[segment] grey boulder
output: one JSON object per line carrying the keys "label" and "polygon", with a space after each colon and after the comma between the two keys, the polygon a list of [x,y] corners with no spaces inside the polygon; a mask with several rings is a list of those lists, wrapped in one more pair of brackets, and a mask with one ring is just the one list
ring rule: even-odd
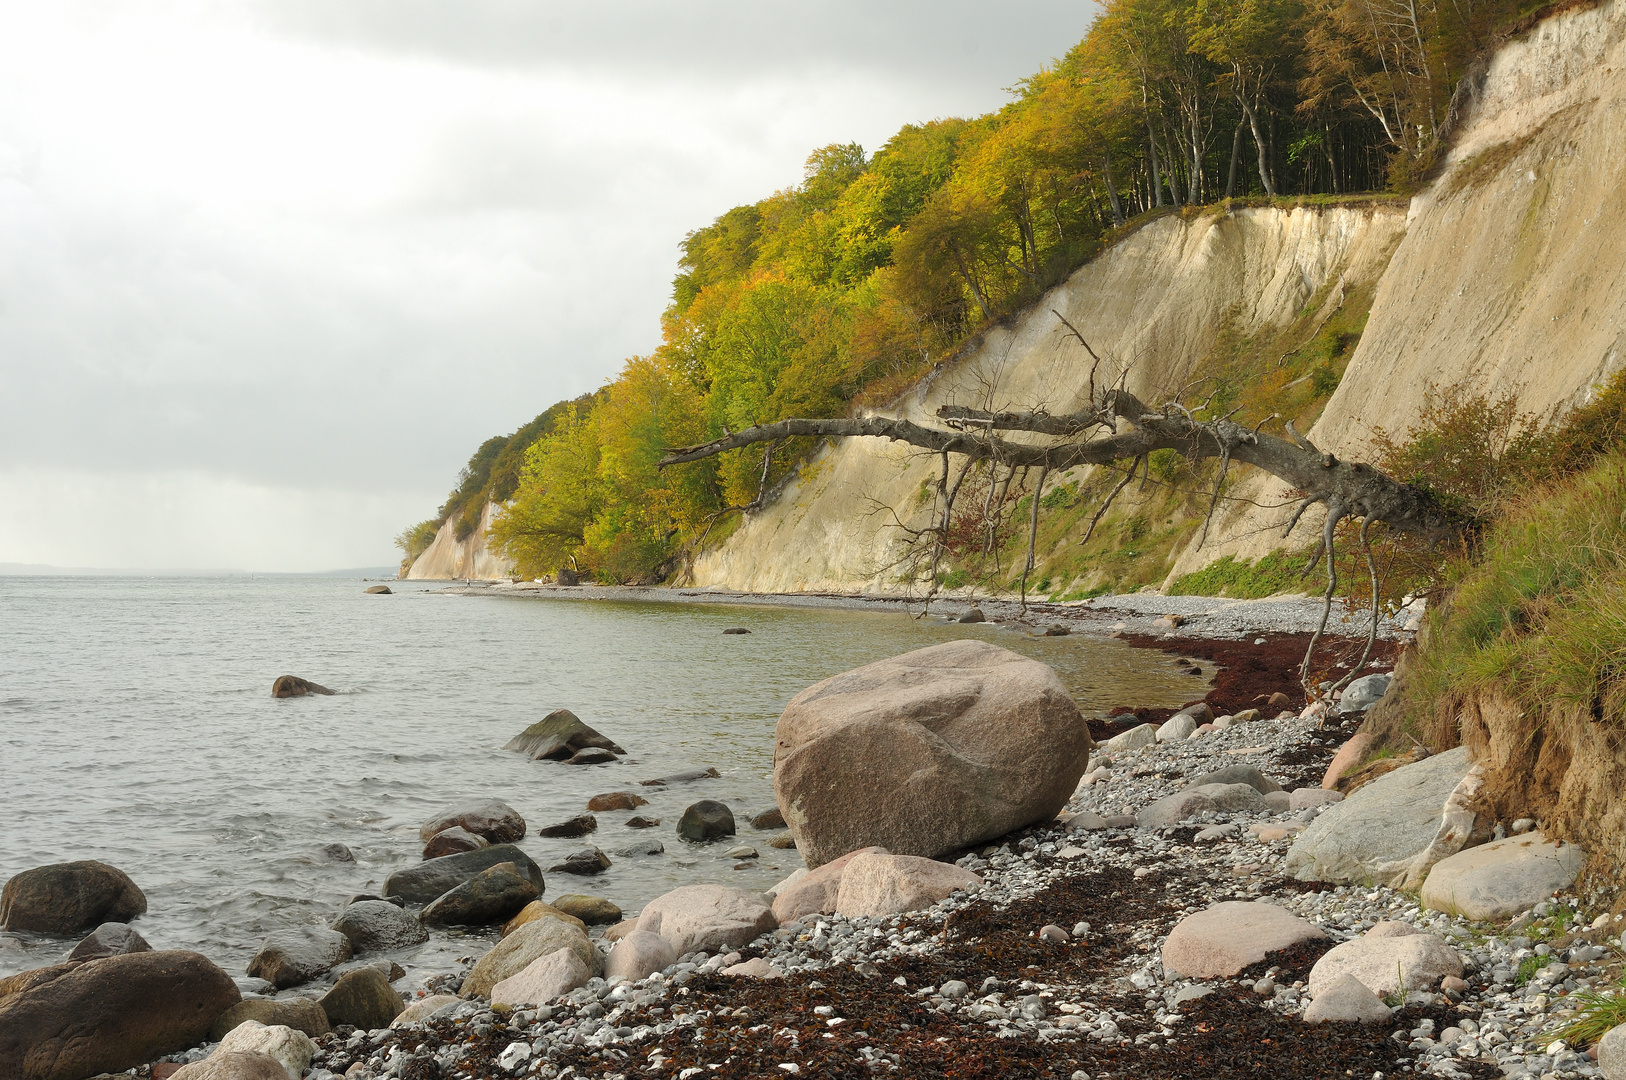
{"label": "grey boulder", "polygon": [[461,828],[494,844],[511,843],[522,839],[526,833],[526,822],[514,808],[498,800],[486,800],[455,807],[444,812],[420,828],[420,841],[427,843],[438,834],[453,828]]}
{"label": "grey boulder", "polygon": [[1284,868],[1297,879],[1338,882],[1359,881],[1411,889],[1419,887],[1433,865],[1483,836],[1471,804],[1481,785],[1479,770],[1470,763],[1466,748],[1458,748],[1391,771],[1371,782],[1341,802],[1325,807],[1288,850]]}
{"label": "grey boulder", "polygon": [[1143,829],[1156,829],[1170,827],[1208,811],[1261,813],[1270,811],[1269,804],[1253,787],[1245,783],[1211,783],[1189,788],[1158,800],[1136,815],[1136,824]]}
{"label": "grey boulder", "polygon": [[429,936],[418,917],[385,900],[369,900],[351,904],[342,911],[331,927],[350,940],[353,954],[388,951],[418,945],[427,940]]}
{"label": "grey boulder", "polygon": [[1246,784],[1262,795],[1283,791],[1282,786],[1252,765],[1233,765],[1198,776],[1191,780],[1187,787],[1193,787],[1211,784]]}
{"label": "grey boulder", "polygon": [[407,903],[428,904],[459,885],[492,867],[504,863],[513,863],[520,874],[534,884],[540,894],[545,887],[541,868],[519,848],[510,844],[495,844],[487,848],[431,859],[392,873],[385,879],[384,898],[397,897]]}
{"label": "grey boulder", "polygon": [[1572,844],[1548,841],[1541,832],[1529,832],[1461,851],[1434,865],[1423,885],[1420,898],[1425,907],[1477,921],[1510,919],[1573,884],[1587,861],[1582,849]]}
{"label": "grey boulder", "polygon": [[1340,694],[1338,705],[1340,711],[1345,712],[1364,711],[1382,699],[1392,680],[1392,675],[1386,673],[1365,676],[1352,681]]}
{"label": "grey boulder", "polygon": [[303,927],[275,932],[268,936],[248,966],[247,972],[250,976],[264,979],[280,989],[308,982],[351,958],[352,952],[350,941],[345,935],[334,930],[318,927]]}
{"label": "grey boulder", "polygon": [[732,811],[727,805],[715,800],[702,800],[693,804],[686,809],[677,826],[677,833],[684,840],[698,843],[736,834],[736,825]]}
{"label": "grey boulder", "polygon": [[613,741],[587,725],[566,708],[554,711],[510,740],[503,748],[521,753],[535,760],[547,759],[567,760],[588,749],[601,749],[617,753],[625,753]]}
{"label": "grey boulder", "polygon": [[67,957],[70,962],[87,960],[110,956],[150,951],[151,947],[134,929],[123,923],[111,922],[103,924],[80,942]]}
{"label": "grey boulder", "polygon": [[1150,724],[1143,724],[1116,735],[1103,744],[1103,750],[1109,754],[1123,753],[1155,745],[1157,741],[1158,726]]}
{"label": "grey boulder", "polygon": [[422,857],[426,860],[463,852],[482,849],[490,845],[488,840],[461,827],[454,826],[435,834],[423,847]]}
{"label": "grey boulder", "polygon": [[489,925],[506,922],[541,895],[541,890],[511,864],[499,864],[486,870],[453,888],[425,907],[420,916],[423,923],[429,925]]}

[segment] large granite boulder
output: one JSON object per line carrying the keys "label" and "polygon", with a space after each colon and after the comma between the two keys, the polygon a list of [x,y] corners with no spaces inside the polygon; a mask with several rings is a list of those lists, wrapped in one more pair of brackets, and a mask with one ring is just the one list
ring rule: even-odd
{"label": "large granite boulder", "polygon": [[427,843],[438,834],[452,828],[461,828],[485,839],[491,844],[514,843],[526,835],[526,822],[514,808],[503,802],[493,799],[459,806],[446,811],[420,828],[420,841]]}
{"label": "large granite boulder", "polygon": [[1320,939],[1326,936],[1318,927],[1278,906],[1263,902],[1225,901],[1186,917],[1171,930],[1163,945],[1162,960],[1166,972],[1176,976],[1198,979],[1229,978],[1273,953],[1307,940]]}
{"label": "large granite boulder", "polygon": [[308,982],[350,959],[352,954],[350,939],[340,932],[322,927],[299,927],[269,934],[246,970],[251,977],[262,978],[281,989]]}
{"label": "large granite boulder", "polygon": [[418,917],[386,900],[367,900],[353,903],[344,908],[331,927],[350,940],[352,954],[389,951],[418,945],[428,940],[428,932]]}
{"label": "large granite boulder", "polygon": [[324,686],[294,675],[283,675],[274,680],[271,693],[274,698],[289,698],[315,695],[334,696],[336,692]]}
{"label": "large granite boulder", "polygon": [[773,931],[778,925],[771,909],[760,894],[720,885],[690,885],[673,890],[646,904],[639,918],[638,931],[660,934],[678,955],[701,950],[714,953],[744,946],[762,934]]}
{"label": "large granite boulder", "polygon": [[681,838],[691,842],[700,843],[736,834],[736,823],[731,809],[724,803],[714,800],[702,800],[689,806],[679,820],[676,831]]}
{"label": "large granite boulder", "polygon": [[883,853],[865,853],[853,859],[842,874],[835,913],[848,917],[883,917],[927,908],[957,891],[971,891],[981,887],[982,878],[961,867],[924,858]]}
{"label": "large granite boulder", "polygon": [[124,954],[150,951],[151,947],[139,933],[125,923],[111,922],[103,924],[79,942],[69,955],[68,960],[74,962]]}
{"label": "large granite boulder", "polygon": [[540,867],[518,847],[510,844],[495,844],[486,848],[428,860],[392,873],[386,878],[383,893],[384,897],[398,897],[407,903],[428,904],[444,894],[492,867],[504,863],[513,863],[520,874],[536,886],[539,894],[544,891],[544,879]]}
{"label": "large granite boulder", "polygon": [[521,926],[503,939],[477,961],[465,979],[460,992],[463,998],[488,997],[498,983],[519,973],[537,959],[563,948],[571,949],[595,975],[603,969],[603,955],[582,930],[558,919],[542,918]]}
{"label": "large granite boulder", "polygon": [[524,754],[535,760],[546,759],[565,760],[588,748],[599,748],[619,754],[625,752],[611,740],[584,723],[566,708],[554,711],[510,740],[503,748]]}
{"label": "large granite boulder", "polygon": [[1457,853],[1433,865],[1423,885],[1420,898],[1425,907],[1480,921],[1512,918],[1571,885],[1585,866],[1585,853],[1572,843],[1549,842],[1541,832],[1532,832],[1491,842]]}
{"label": "large granite boulder", "polygon": [[48,865],[22,872],[8,880],[0,894],[0,929],[58,936],[72,936],[86,932],[105,922],[127,922],[148,910],[145,895],[125,873],[100,861],[86,860]]}
{"label": "large granite boulder", "polygon": [[306,998],[293,996],[279,999],[245,998],[219,1016],[209,1030],[208,1039],[218,1041],[235,1028],[249,1020],[268,1026],[284,1026],[303,1032],[313,1038],[328,1034],[332,1028],[325,1011],[316,1002]]}
{"label": "large granite boulder", "polygon": [[148,951],[107,957],[62,967],[53,978],[0,1000],[0,1075],[10,1080],[80,1080],[106,1072],[120,1072],[203,1042],[217,1018],[240,1000],[240,992],[230,977],[205,957],[186,951]]}
{"label": "large granite boulder", "polygon": [[389,978],[375,967],[363,966],[347,972],[340,977],[319,1003],[333,1027],[348,1025],[364,1030],[386,1028],[405,1008],[403,1000],[390,984]]}
{"label": "large granite boulder", "polygon": [[1325,808],[1290,847],[1286,857],[1286,870],[1298,879],[1336,882],[1359,881],[1416,890],[1434,864],[1486,836],[1471,806],[1482,782],[1479,769],[1471,764],[1466,748],[1457,748],[1396,769],[1363,786],[1345,800]]}
{"label": "large granite boulder", "polygon": [[450,890],[425,907],[421,914],[421,921],[428,925],[490,925],[508,921],[541,895],[535,884],[519,874],[512,864],[502,864],[490,868]]}
{"label": "large granite boulder", "polygon": [[776,728],[774,779],[776,800],[809,868],[861,847],[879,844],[896,853],[934,858],[1054,817],[1074,791],[1094,744],[1073,700],[1056,673],[1046,665],[980,640],[966,639],[925,648],[832,677],[801,692],[788,704]]}

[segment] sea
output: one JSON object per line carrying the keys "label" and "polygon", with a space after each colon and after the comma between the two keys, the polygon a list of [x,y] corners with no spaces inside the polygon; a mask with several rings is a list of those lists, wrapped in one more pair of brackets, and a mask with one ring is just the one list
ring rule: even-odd
{"label": "sea", "polygon": [[[611,854],[610,870],[591,878],[547,873],[546,897],[575,892],[609,898],[629,913],[678,885],[713,881],[764,891],[802,865],[796,851],[776,849],[748,821],[774,805],[771,775],[775,723],[790,697],[819,680],[869,662],[959,637],[985,638],[1053,665],[1087,714],[1124,704],[1174,706],[1201,695],[1168,655],[1088,636],[1034,637],[1005,628],[917,617],[919,610],[570,599],[449,594],[436,583],[390,582],[392,595],[368,595],[355,577],[225,576],[0,576],[0,882],[28,868],[68,860],[97,859],[126,871],[148,896],[148,912],[132,924],[155,949],[196,949],[240,979],[267,934],[289,927],[330,924],[351,895],[379,892],[388,873],[421,860],[420,825],[461,803],[495,797],[517,808],[533,829],[581,814],[593,794],[627,790],[650,800],[636,812],[661,819],[659,828],[631,830],[628,812],[599,813],[597,831],[579,840],[527,837],[519,844],[545,869],[590,843]],[[529,760],[502,747],[514,735],[556,708],[567,708],[628,751],[614,764],[580,766]],[[492,931],[437,931],[426,945],[394,957],[415,981],[489,948]],[[695,846],[679,839],[674,828],[685,807],[702,798],[726,802],[739,823],[734,839]],[[74,942],[0,933],[0,976],[59,962]],[[335,695],[274,700],[269,687],[282,674],[296,674],[338,691]],[[650,789],[640,781],[707,767],[720,777]],[[620,855],[617,850],[651,838],[662,843],[659,855]],[[740,844],[756,849],[756,859],[728,856]],[[325,852],[344,844],[348,862]]]}

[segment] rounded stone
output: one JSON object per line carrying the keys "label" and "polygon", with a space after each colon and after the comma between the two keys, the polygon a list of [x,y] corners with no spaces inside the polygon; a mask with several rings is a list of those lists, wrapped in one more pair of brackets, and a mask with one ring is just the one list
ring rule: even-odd
{"label": "rounded stone", "polygon": [[106,922],[127,922],[148,910],[145,896],[125,872],[99,861],[86,860],[47,865],[20,873],[8,880],[0,894],[0,926],[7,930],[59,936],[74,936]]}

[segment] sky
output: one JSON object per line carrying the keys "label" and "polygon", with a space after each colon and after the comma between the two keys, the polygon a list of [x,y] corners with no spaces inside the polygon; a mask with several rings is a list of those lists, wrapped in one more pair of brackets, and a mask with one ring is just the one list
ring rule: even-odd
{"label": "sky", "polygon": [[827,143],[856,141],[872,152],[903,124],[998,109],[1011,86],[1078,42],[1096,11],[1088,2],[917,0],[556,4],[532,0],[51,0],[0,0],[0,562],[117,568],[307,571],[395,564],[394,535],[435,512],[476,445],[612,378],[626,358],[655,348],[682,237],[727,210],[798,182],[808,152]]}

